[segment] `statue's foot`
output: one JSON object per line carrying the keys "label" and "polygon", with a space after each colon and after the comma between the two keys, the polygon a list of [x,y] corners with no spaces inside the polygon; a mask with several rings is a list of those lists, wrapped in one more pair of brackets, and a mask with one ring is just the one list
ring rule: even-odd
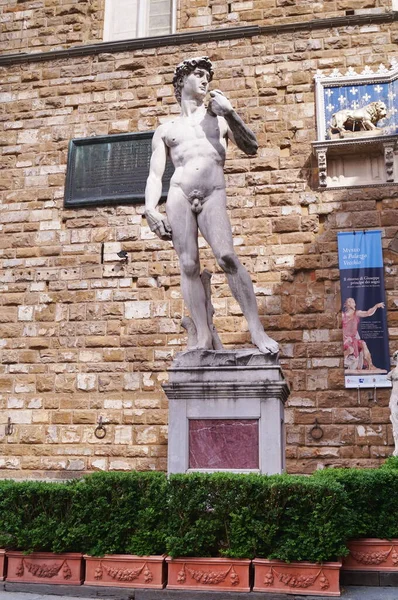
{"label": "statue's foot", "polygon": [[198,336],[197,342],[194,348],[194,349],[199,350],[212,350],[213,348],[213,343],[212,336],[210,335],[206,335],[204,336]]}
{"label": "statue's foot", "polygon": [[252,336],[252,342],[262,353],[267,354],[277,354],[279,351],[279,345],[276,341],[271,338],[263,331],[258,331],[260,332],[255,332]]}

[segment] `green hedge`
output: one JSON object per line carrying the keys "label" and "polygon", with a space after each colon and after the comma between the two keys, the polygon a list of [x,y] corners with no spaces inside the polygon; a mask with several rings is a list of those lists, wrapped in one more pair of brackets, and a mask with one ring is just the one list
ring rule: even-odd
{"label": "green hedge", "polygon": [[300,560],[320,561],[331,560],[347,553],[346,542],[351,537],[398,537],[398,479],[397,462],[394,458],[377,470],[333,469],[321,471],[309,477],[284,475],[277,476],[243,475],[227,473],[174,475],[167,479],[164,473],[97,473],[69,483],[53,483],[0,481],[0,547],[26,551],[81,552],[99,556],[108,553],[157,554],[167,553],[173,556],[187,556],[270,557],[287,561]]}
{"label": "green hedge", "polygon": [[395,459],[379,469],[328,469],[316,472],[311,478],[324,482],[335,482],[342,485],[347,494],[347,506],[350,516],[347,522],[347,538],[367,537],[388,538],[398,537],[398,479],[397,464]]}
{"label": "green hedge", "polygon": [[381,469],[398,469],[398,456],[390,456],[381,467]]}
{"label": "green hedge", "polygon": [[67,483],[48,483],[0,481],[0,546],[29,552],[38,551],[66,552],[73,551],[99,555],[111,553],[158,554],[164,553],[167,521],[166,476],[162,473],[132,473],[96,473],[80,480]]}
{"label": "green hedge", "polygon": [[263,557],[278,558],[285,561],[300,560],[320,561],[334,558],[347,553],[345,545],[346,496],[342,487],[334,482],[319,482],[309,478],[285,475],[268,477],[256,475],[216,474],[175,475],[170,477],[170,510],[168,544],[167,551],[172,556],[194,556]]}
{"label": "green hedge", "polygon": [[57,551],[58,547],[64,550],[71,550],[75,548],[64,548],[61,542],[65,524],[68,520],[74,497],[74,485],[70,484],[35,482],[31,481],[25,482],[6,481],[0,481],[0,548],[18,549],[30,552],[35,550],[50,551]]}
{"label": "green hedge", "polygon": [[167,481],[165,473],[151,472],[131,472],[127,473],[96,473],[81,480],[75,484],[73,502],[65,523],[63,540],[66,547],[75,548],[93,555],[114,554],[123,553],[144,555],[161,554],[165,551],[165,542],[167,523]]}

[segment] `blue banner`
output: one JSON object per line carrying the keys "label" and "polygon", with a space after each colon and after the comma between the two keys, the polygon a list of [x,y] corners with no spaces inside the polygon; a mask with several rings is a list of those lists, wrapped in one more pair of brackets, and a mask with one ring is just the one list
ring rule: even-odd
{"label": "blue banner", "polygon": [[381,238],[381,231],[338,232],[338,249],[341,291],[345,381],[345,388],[391,387],[391,383],[387,378],[390,367],[387,318]]}

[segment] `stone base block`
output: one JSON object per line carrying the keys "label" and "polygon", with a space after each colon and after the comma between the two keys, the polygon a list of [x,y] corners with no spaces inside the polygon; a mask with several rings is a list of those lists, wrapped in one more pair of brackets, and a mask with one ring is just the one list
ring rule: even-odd
{"label": "stone base block", "polygon": [[276,357],[265,355],[254,349],[235,351],[208,351],[201,350],[189,351],[178,354],[169,371],[169,383],[163,386],[169,400],[169,428],[168,473],[183,473],[193,471],[218,471],[255,472],[272,474],[283,472],[285,463],[284,420],[284,405],[289,391]]}

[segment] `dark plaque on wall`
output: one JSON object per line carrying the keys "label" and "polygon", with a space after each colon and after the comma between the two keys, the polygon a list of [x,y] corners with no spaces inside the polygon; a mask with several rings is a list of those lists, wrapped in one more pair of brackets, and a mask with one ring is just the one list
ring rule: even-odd
{"label": "dark plaque on wall", "polygon": [[[81,207],[103,205],[139,203],[144,202],[144,196],[146,181],[148,176],[151,153],[151,144],[154,131],[139,133],[134,133],[74,139],[70,142],[69,148],[64,203],[65,207]],[[163,178],[162,199],[166,198],[174,168],[170,160],[168,160]]]}

